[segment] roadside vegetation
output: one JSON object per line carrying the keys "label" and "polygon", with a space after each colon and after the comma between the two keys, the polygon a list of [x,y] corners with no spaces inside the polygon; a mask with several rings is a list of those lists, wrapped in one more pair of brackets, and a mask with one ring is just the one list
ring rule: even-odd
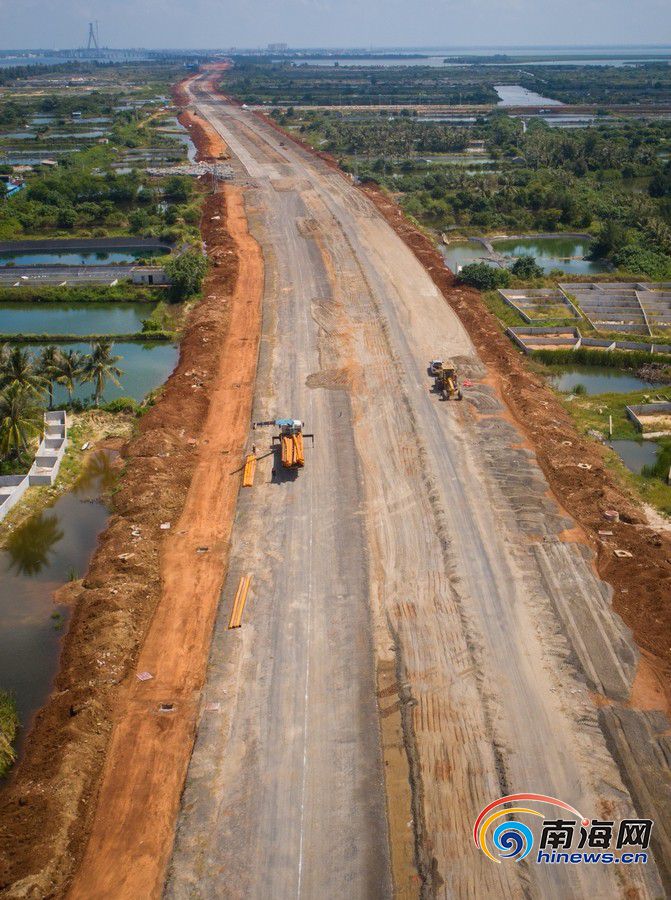
{"label": "roadside vegetation", "polygon": [[[0,474],[13,474],[27,470],[32,462],[32,457],[41,435],[44,412],[53,405],[54,385],[60,385],[65,389],[68,399],[66,409],[81,410],[91,406],[99,408],[103,400],[106,386],[111,383],[118,385],[123,372],[119,365],[121,358],[114,354],[113,344],[107,340],[92,344],[89,353],[84,354],[74,350],[62,350],[54,345],[47,346],[37,354],[19,346],[0,345]],[[91,398],[85,401],[74,399],[75,388],[82,384],[91,385]],[[114,400],[115,408],[120,405]]]}
{"label": "roadside vegetation", "polygon": [[[671,123],[664,121],[619,120],[617,125],[602,124],[580,129],[553,128],[541,119],[531,120],[525,132],[522,121],[498,109],[468,125],[449,125],[391,111],[353,113],[276,107],[269,112],[277,122],[317,149],[334,154],[343,168],[360,180],[378,183],[395,197],[408,215],[435,234],[468,235],[581,232],[592,236],[591,256],[609,261],[615,270],[650,279],[670,279],[671,271]],[[480,154],[490,161],[486,167],[473,164]]]}

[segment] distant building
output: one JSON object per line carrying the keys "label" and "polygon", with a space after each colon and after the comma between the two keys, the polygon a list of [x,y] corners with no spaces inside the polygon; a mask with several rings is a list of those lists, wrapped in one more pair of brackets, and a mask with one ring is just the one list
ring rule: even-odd
{"label": "distant building", "polygon": [[156,285],[168,285],[171,283],[165,271],[162,267],[152,266],[137,266],[132,269],[131,276],[133,284]]}
{"label": "distant building", "polygon": [[270,43],[266,46],[269,52],[285,52],[289,49],[287,43]]}
{"label": "distant building", "polygon": [[0,175],[0,199],[7,200],[19,192],[25,185],[21,179],[8,175]]}

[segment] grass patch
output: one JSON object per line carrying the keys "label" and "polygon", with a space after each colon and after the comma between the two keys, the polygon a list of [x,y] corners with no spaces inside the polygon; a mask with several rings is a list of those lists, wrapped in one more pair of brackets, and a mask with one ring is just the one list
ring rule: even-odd
{"label": "grass patch", "polygon": [[76,334],[0,334],[0,343],[23,344],[89,343],[95,343],[103,341],[109,341],[113,343],[126,342],[136,342],[149,343],[163,341],[174,341],[175,333],[171,331],[152,330],[135,332],[128,334],[90,334],[86,335]]}
{"label": "grass patch", "polygon": [[41,286],[31,285],[23,285],[18,288],[10,287],[0,287],[0,302],[30,302],[77,303],[142,302],[153,303],[165,296],[165,289],[158,287],[131,286],[129,282],[113,286],[105,285],[75,285],[69,286],[45,285]]}
{"label": "grass patch", "polygon": [[15,701],[11,694],[0,690],[0,778],[6,774],[16,758],[13,746],[19,724]]}
{"label": "grass patch", "polygon": [[[482,294],[486,306],[496,317],[504,327],[531,327],[516,310],[504,301],[497,291],[489,291]],[[573,316],[564,318],[542,318],[532,322],[532,327],[562,327],[573,328],[580,324]]]}
{"label": "grass patch", "polygon": [[671,354],[653,354],[643,351],[608,351],[581,347],[577,350],[560,348],[551,350],[547,349],[534,350],[530,355],[534,359],[549,365],[583,365],[635,370],[652,363],[671,364]]}

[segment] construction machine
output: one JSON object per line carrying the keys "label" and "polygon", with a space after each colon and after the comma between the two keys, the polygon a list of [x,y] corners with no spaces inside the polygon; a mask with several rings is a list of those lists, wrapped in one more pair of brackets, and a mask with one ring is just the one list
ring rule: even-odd
{"label": "construction machine", "polygon": [[439,366],[434,367],[434,363],[430,366],[433,370],[435,380],[434,382],[436,391],[438,391],[442,400],[446,400],[455,399],[460,401],[463,397],[462,392],[459,386],[456,366],[449,360],[443,360]]}
{"label": "construction machine", "polygon": [[314,445],[314,434],[304,434],[302,421],[295,419],[278,419],[274,423],[280,430],[278,435],[273,436],[273,444],[280,443],[281,447],[281,459],[283,467],[290,469],[304,467],[304,438],[310,438]]}

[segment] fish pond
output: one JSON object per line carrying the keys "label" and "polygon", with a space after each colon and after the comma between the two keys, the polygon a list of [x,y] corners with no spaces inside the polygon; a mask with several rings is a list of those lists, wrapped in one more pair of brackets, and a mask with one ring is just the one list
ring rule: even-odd
{"label": "fish pond", "polygon": [[[176,344],[165,342],[143,343],[141,342],[114,342],[111,355],[120,357],[116,365],[122,372],[117,386],[110,379],[106,384],[103,395],[103,403],[121,397],[130,397],[138,401],[142,400],[146,394],[162,385],[172,372],[178,361],[179,349]],[[76,386],[73,398],[84,401],[91,399],[93,392],[92,383],[81,383]],[[83,342],[58,344],[59,348],[65,351],[73,349],[85,355],[91,352],[90,344]],[[54,407],[67,401],[67,392],[63,386],[56,385],[54,389]],[[34,345],[29,348],[34,351],[40,350]]]}
{"label": "fish pond", "polygon": [[158,257],[166,254],[165,248],[157,247],[114,247],[113,249],[79,250],[41,250],[19,251],[0,251],[0,266],[61,265],[96,265],[131,264],[135,263],[140,259]]}
{"label": "fish pond", "polygon": [[648,389],[652,389],[655,385],[639,377],[635,373],[615,368],[597,366],[577,365],[561,367],[561,371],[554,371],[549,376],[549,381],[555,389],[564,392],[574,392],[579,385],[583,386],[587,395],[597,395],[607,393],[626,393]]}
{"label": "fish pond", "polygon": [[607,442],[607,445],[617,453],[626,467],[635,474],[640,474],[645,466],[652,466],[656,462],[659,449],[659,445],[654,441],[616,440]]}
{"label": "fish pond", "polygon": [[142,330],[142,322],[151,315],[154,305],[149,303],[59,303],[29,303],[10,302],[0,304],[0,333],[10,335],[24,334],[83,335],[98,335],[133,334]]}
{"label": "fish pond", "polygon": [[501,256],[495,256],[479,241],[455,241],[442,247],[441,251],[448,267],[455,273],[463,266],[473,262],[485,261],[493,265],[499,265],[522,255],[531,255],[546,273],[556,268],[567,274],[594,274],[610,270],[607,260],[589,260],[584,257],[589,251],[589,242],[583,238],[555,236],[543,236],[492,240],[493,251]]}
{"label": "fish pond", "polygon": [[70,607],[53,602],[54,592],[70,580],[84,575],[100,534],[109,515],[100,497],[104,489],[113,485],[112,454],[101,450],[90,458],[82,476],[71,491],[61,496],[54,505],[33,515],[10,534],[4,549],[0,550],[0,689],[13,693],[22,729],[19,733],[19,749],[34,715],[47,700],[57,670],[61,639],[70,617]]}

